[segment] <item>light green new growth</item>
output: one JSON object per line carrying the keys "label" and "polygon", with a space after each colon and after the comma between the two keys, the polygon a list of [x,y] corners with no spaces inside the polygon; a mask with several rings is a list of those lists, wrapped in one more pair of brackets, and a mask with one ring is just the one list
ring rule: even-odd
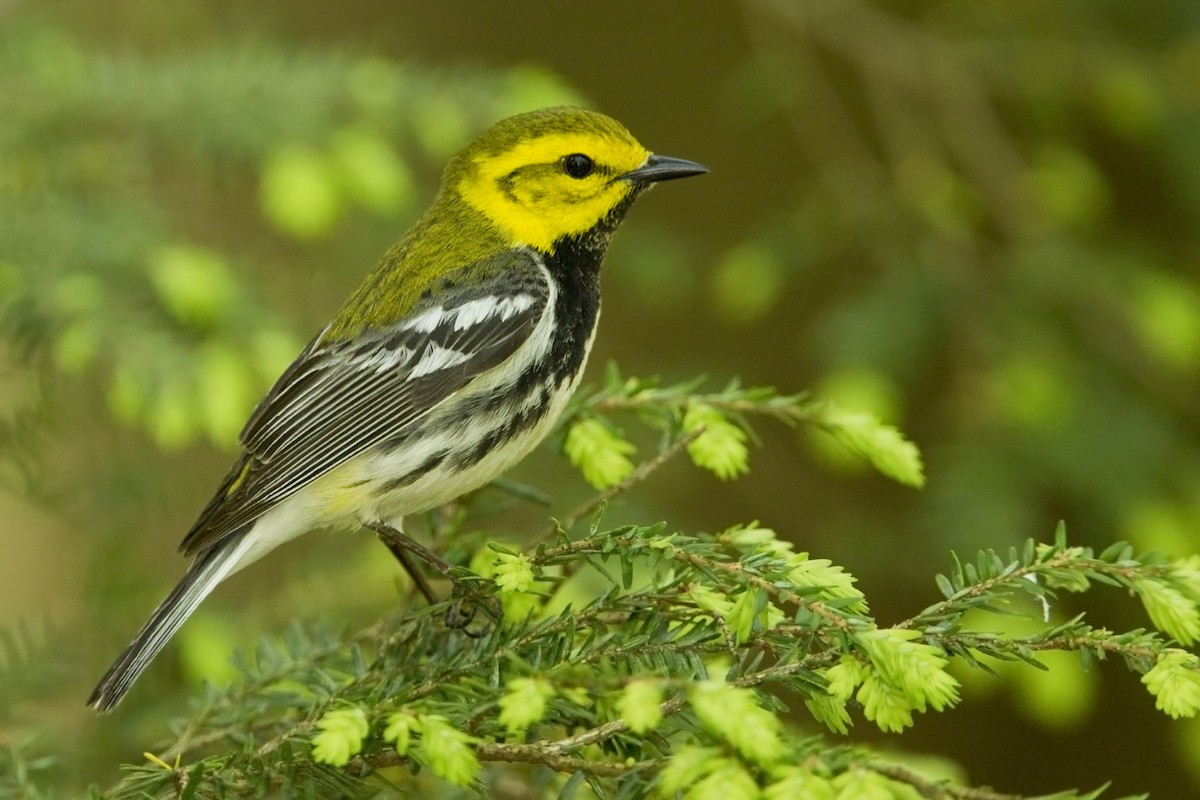
{"label": "light green new growth", "polygon": [[864,613],[868,610],[865,596],[853,585],[857,579],[840,566],[834,564],[828,559],[809,559],[807,552],[789,556],[787,578],[797,590],[813,589],[818,590],[820,596],[831,599],[850,600],[843,607],[852,612]]}
{"label": "light green new growth", "polygon": [[747,435],[740,427],[730,422],[725,415],[712,406],[702,403],[694,403],[687,406],[682,422],[683,432],[697,435],[688,445],[688,454],[696,465],[711,472],[723,480],[732,480],[748,471],[748,449],[746,445]]}
{"label": "light green new growth", "polygon": [[694,583],[687,588],[686,594],[696,607],[712,615],[717,618],[726,619],[733,613],[734,603],[728,596],[701,583]]}
{"label": "light green new growth", "polygon": [[722,533],[720,537],[748,555],[755,554],[769,555],[783,560],[787,581],[800,593],[809,594],[814,593],[821,598],[848,601],[841,606],[856,613],[866,613],[867,607],[864,595],[854,585],[856,578],[841,567],[826,559],[811,559],[807,553],[792,553],[793,543],[779,539],[774,530],[759,526],[757,522],[747,526],[736,526]]}
{"label": "light green new growth", "polygon": [[1200,709],[1200,658],[1186,651],[1172,648],[1165,651],[1159,656],[1154,666],[1143,675],[1142,682],[1156,699],[1156,708],[1175,718],[1194,717]]}
{"label": "light green new growth", "polygon": [[1163,580],[1152,578],[1144,578],[1133,581],[1133,586],[1155,626],[1185,645],[1189,645],[1200,639],[1200,611],[1195,600],[1189,597],[1182,591],[1173,587]]}
{"label": "light green new growth", "polygon": [[827,404],[818,414],[817,424],[852,451],[865,458],[882,473],[906,485],[917,487],[923,486],[925,481],[923,465],[919,450],[894,427],[883,423],[871,413],[841,409],[831,404]]}
{"label": "light green new growth", "polygon": [[832,785],[837,792],[836,796],[837,800],[908,800],[915,800],[918,796],[909,787],[899,786],[878,772],[866,769],[849,770],[834,778]]}
{"label": "light green new growth", "polygon": [[391,744],[399,757],[411,756],[421,763],[427,765],[432,773],[447,782],[457,786],[468,786],[474,781],[480,770],[479,762],[471,745],[478,741],[452,725],[441,715],[415,714],[407,710],[400,710],[387,715],[382,740]]}
{"label": "light green new growth", "polygon": [[731,686],[722,682],[709,680],[696,684],[689,693],[689,701],[698,718],[711,734],[723,738],[745,759],[761,766],[771,766],[784,755],[785,749],[781,736],[782,723],[777,716],[759,706],[754,693],[748,689]]}
{"label": "light green new growth", "polygon": [[775,772],[775,780],[763,789],[762,800],[837,800],[838,794],[832,783],[827,779],[802,768],[796,767],[789,767]]}
{"label": "light green new growth", "polygon": [[533,591],[537,577],[527,556],[509,543],[492,541],[476,550],[469,564],[470,571],[482,578],[493,580],[497,588],[498,599],[503,609],[503,617],[506,622],[515,623],[537,614],[542,607],[544,597],[537,591]]}
{"label": "light green new growth", "polygon": [[[827,432],[868,461],[882,473],[908,486],[921,487],[925,481],[920,451],[895,428],[882,423],[870,413],[844,410],[827,401],[813,401],[797,395],[783,395],[768,387],[741,388],[735,382],[721,392],[698,394],[693,384],[659,387],[656,382],[622,378],[611,365],[604,388],[585,400],[590,415],[610,415],[617,412],[636,412],[643,421],[671,433],[681,431],[694,437],[686,442],[692,462],[728,481],[749,471],[749,417],[766,416],[789,425],[810,424]],[[592,448],[601,460],[597,479],[611,470],[613,475],[620,474],[621,460],[632,454],[632,445],[611,430],[599,431],[592,425],[577,432],[576,427],[592,417],[584,416],[568,431],[568,457],[583,470],[581,459]],[[588,479],[597,489],[615,485],[620,479],[602,483]]]}
{"label": "light green new growth", "polygon": [[670,757],[658,777],[656,785],[656,797],[671,798],[688,786],[692,785],[713,771],[722,769],[731,764],[736,765],[735,761],[723,756],[720,748],[685,745],[678,748]]}
{"label": "light green new growth", "polygon": [[617,702],[617,711],[633,733],[644,733],[655,728],[662,719],[660,704],[662,700],[662,689],[657,681],[650,679],[637,679],[629,682],[622,692]]}
{"label": "light green new growth", "polygon": [[564,444],[564,451],[571,463],[581,470],[586,481],[594,488],[601,490],[616,486],[633,472],[634,466],[629,456],[636,452],[634,445],[626,440],[599,419],[592,417],[584,417],[575,422],[568,430]]}
{"label": "light green new growth", "polygon": [[736,643],[745,644],[756,634],[772,629],[784,621],[785,617],[782,611],[769,602],[767,592],[756,587],[751,587],[738,595],[726,618],[726,622],[733,633]]}
{"label": "light green new growth", "polygon": [[526,730],[545,716],[548,700],[555,695],[554,687],[548,682],[542,679],[524,678],[515,678],[508,683],[506,692],[500,697],[499,704],[500,712],[498,718],[499,723],[504,726],[510,734]]}
{"label": "light green new growth", "polygon": [[469,786],[480,772],[479,762],[471,746],[476,740],[464,732],[452,726],[445,718],[438,715],[419,715],[417,724],[421,734],[416,751],[417,759],[428,765],[431,772],[443,780],[457,786]]}
{"label": "light green new growth", "polygon": [[501,594],[527,592],[534,579],[534,574],[528,557],[521,553],[496,552],[493,567],[493,578]]}
{"label": "light green new growth", "polygon": [[339,766],[344,765],[361,750],[363,741],[369,732],[369,725],[366,714],[362,709],[355,708],[328,711],[317,723],[320,732],[313,737],[313,758],[316,762]]}
{"label": "light green new growth", "polygon": [[383,735],[383,740],[392,744],[399,755],[403,756],[408,753],[414,729],[418,727],[418,722],[416,717],[405,711],[398,711],[388,716]]}
{"label": "light green new growth", "polygon": [[831,693],[825,694],[815,691],[804,700],[805,704],[815,719],[823,724],[833,733],[847,734],[852,721],[846,704],[853,691],[852,687],[844,699]]}
{"label": "light green new growth", "polygon": [[758,795],[758,787],[754,778],[744,766],[732,760],[726,760],[723,764],[711,770],[702,778],[689,787],[685,795],[686,800],[729,800],[729,798],[746,798],[752,800]]}

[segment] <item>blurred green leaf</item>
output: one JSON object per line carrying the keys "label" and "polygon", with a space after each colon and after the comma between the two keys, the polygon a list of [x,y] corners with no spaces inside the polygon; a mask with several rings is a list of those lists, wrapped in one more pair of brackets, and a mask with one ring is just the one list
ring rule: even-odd
{"label": "blurred green leaf", "polygon": [[780,300],[785,278],[785,273],[774,252],[768,249],[751,245],[737,246],[723,255],[709,277],[709,295],[717,315],[727,323],[741,325],[753,323],[767,315]]}
{"label": "blurred green leaf", "polygon": [[1138,275],[1129,299],[1129,318],[1144,347],[1156,358],[1166,365],[1179,370],[1193,372],[1200,368],[1200,287],[1197,283],[1159,271],[1147,271]]}
{"label": "blurred green leaf", "polygon": [[410,207],[415,200],[416,188],[407,166],[378,134],[361,128],[346,128],[334,133],[331,155],[346,193],[353,199],[369,210],[382,215],[392,216]]}
{"label": "blurred green leaf", "polygon": [[260,196],[264,214],[279,230],[301,239],[320,237],[329,234],[342,212],[342,201],[337,188],[336,175],[327,157],[314,147],[296,141],[276,145],[268,155],[263,168]]}
{"label": "blurred green leaf", "polygon": [[179,323],[202,331],[210,329],[232,311],[239,298],[240,290],[227,265],[219,254],[197,247],[174,246],[161,249],[151,254],[147,266],[151,280],[160,300]]}

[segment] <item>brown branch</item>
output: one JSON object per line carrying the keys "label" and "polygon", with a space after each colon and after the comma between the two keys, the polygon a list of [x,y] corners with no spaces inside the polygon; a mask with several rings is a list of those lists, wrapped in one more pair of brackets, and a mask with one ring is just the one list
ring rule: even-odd
{"label": "brown branch", "polygon": [[[510,744],[480,743],[473,747],[475,755],[480,761],[495,762],[537,764],[562,773],[584,772],[602,777],[618,777],[634,770],[658,767],[654,762],[639,762],[632,764],[621,762],[599,761],[571,755],[565,755],[541,744]],[[357,756],[345,768],[353,774],[362,775],[383,768],[405,765],[409,762],[408,758],[389,748],[369,756]]]}
{"label": "brown branch", "polygon": [[[627,730],[628,725],[618,718],[564,739],[527,744],[477,743],[472,747],[479,761],[538,764],[563,773],[585,772],[603,777],[617,777],[635,770],[657,771],[662,765],[662,760],[637,762],[632,764],[621,762],[598,761],[570,754],[572,752],[603,741]],[[360,755],[353,759],[347,769],[358,774],[384,767],[406,764],[408,759],[390,748],[368,756]],[[660,703],[659,708],[663,717],[676,713],[687,703],[682,695]]]}
{"label": "brown branch", "polygon": [[872,763],[866,763],[866,768],[891,780],[911,786],[923,797],[933,800],[1022,800],[1022,796],[995,792],[988,788],[957,787],[930,780],[912,770],[896,765]]}

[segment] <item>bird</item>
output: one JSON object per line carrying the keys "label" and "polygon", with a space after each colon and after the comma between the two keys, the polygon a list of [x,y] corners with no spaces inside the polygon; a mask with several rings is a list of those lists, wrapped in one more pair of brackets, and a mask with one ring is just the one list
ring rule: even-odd
{"label": "bird", "polygon": [[600,310],[600,267],[612,236],[639,195],[653,184],[708,172],[697,162],[651,153],[612,117],[579,107],[561,106],[522,113],[496,122],[449,161],[431,206],[386,254],[257,404],[239,436],[241,453],[181,543],[179,550],[193,562],[98,683],[87,704],[99,712],[111,711],[187,619],[218,584],[288,540],[315,529],[366,529],[375,533],[415,577],[407,552],[439,565],[446,562],[403,533],[403,518],[445,504],[490,482],[522,459],[547,435],[579,383],[593,342]]}

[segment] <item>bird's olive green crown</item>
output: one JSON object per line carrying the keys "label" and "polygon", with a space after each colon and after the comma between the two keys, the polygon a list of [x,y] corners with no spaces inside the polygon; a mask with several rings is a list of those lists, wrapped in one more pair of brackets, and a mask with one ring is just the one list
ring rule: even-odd
{"label": "bird's olive green crown", "polygon": [[450,161],[433,205],[350,297],[325,340],[350,338],[368,327],[394,321],[408,312],[426,291],[435,287],[439,279],[470,264],[485,271],[499,253],[521,246],[552,254],[558,241],[587,232],[604,221],[651,181],[621,180],[647,164],[652,155],[620,123],[604,115],[576,107],[554,107],[514,116],[496,123]]}

